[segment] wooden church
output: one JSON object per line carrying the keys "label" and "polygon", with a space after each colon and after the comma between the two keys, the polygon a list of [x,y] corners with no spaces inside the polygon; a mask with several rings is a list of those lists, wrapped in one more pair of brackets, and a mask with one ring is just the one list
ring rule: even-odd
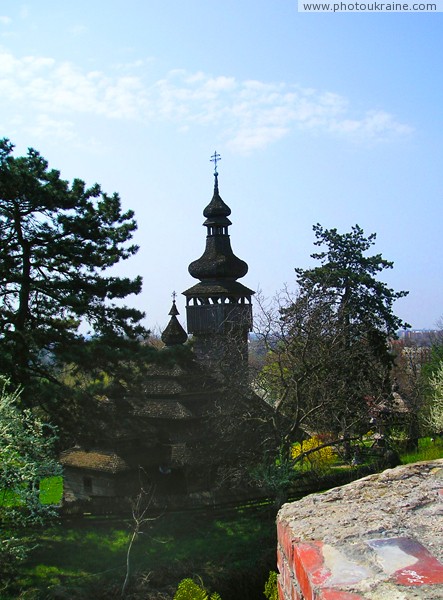
{"label": "wooden church", "polygon": [[219,195],[217,164],[219,155],[215,152],[214,190],[212,199],[203,212],[207,232],[205,249],[202,256],[189,264],[189,273],[199,282],[182,293],[186,298],[187,333],[179,323],[175,295],[170,312],[170,320],[161,337],[166,347],[161,352],[167,353],[183,344],[189,344],[188,333],[191,337],[192,352],[190,359],[148,365],[138,394],[102,400],[100,408],[104,415],[102,431],[98,431],[94,442],[87,447],[76,446],[63,452],[61,456],[65,477],[64,505],[66,510],[86,510],[108,512],[127,506],[128,500],[142,488],[152,491],[153,503],[158,506],[189,506],[222,502],[256,493],[251,484],[250,471],[262,451],[262,445],[267,436],[269,408],[250,389],[248,379],[248,334],[252,327],[252,297],[255,293],[237,280],[247,274],[248,265],[232,252],[229,231],[231,210]]}

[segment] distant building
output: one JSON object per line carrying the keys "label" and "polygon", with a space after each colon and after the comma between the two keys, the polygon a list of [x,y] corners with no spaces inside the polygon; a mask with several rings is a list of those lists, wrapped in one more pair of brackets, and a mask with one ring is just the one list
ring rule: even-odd
{"label": "distant building", "polygon": [[438,340],[442,338],[442,332],[438,330],[414,329],[408,329],[406,330],[401,330],[397,332],[398,337],[406,343],[412,345],[423,347],[430,347]]}

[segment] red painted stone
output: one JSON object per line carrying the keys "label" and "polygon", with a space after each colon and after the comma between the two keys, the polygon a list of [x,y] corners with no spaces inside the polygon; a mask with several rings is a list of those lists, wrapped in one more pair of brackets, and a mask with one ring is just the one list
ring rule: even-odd
{"label": "red painted stone", "polygon": [[293,550],[293,544],[292,533],[288,523],[278,522],[277,527],[278,535],[278,539],[283,551],[287,558],[289,562],[292,562]]}
{"label": "red painted stone", "polygon": [[285,596],[284,591],[279,580],[277,580],[277,584],[278,594],[279,600],[285,600]]}
{"label": "red painted stone", "polygon": [[319,541],[315,541],[309,543],[305,542],[296,544],[294,548],[293,566],[295,575],[303,595],[306,599],[310,599],[314,597],[313,592],[313,587],[324,583],[330,575],[330,571],[324,567],[324,560],[322,552],[323,543]]}
{"label": "red painted stone", "polygon": [[300,595],[294,587],[292,587],[291,590],[291,600],[303,600],[302,596]]}
{"label": "red painted stone", "polygon": [[439,584],[443,584],[443,565],[421,544],[415,540],[408,538],[389,538],[389,539],[370,540],[368,543],[377,553],[377,549],[386,548],[398,549],[407,555],[411,555],[411,561],[410,565],[406,565],[391,574],[391,580],[401,585],[412,586]]}
{"label": "red painted stone", "polygon": [[292,582],[290,568],[289,570],[288,565],[285,565],[285,566],[283,574],[283,579],[284,587],[287,592],[293,587]]}
{"label": "red painted stone", "polygon": [[323,588],[316,597],[316,600],[364,600],[363,596],[349,592],[327,588]]}
{"label": "red painted stone", "polygon": [[329,570],[324,565],[324,559],[322,551],[323,546],[323,542],[317,541],[309,543],[300,543],[296,545],[294,549],[298,559],[314,585],[320,585],[324,583],[331,574]]}

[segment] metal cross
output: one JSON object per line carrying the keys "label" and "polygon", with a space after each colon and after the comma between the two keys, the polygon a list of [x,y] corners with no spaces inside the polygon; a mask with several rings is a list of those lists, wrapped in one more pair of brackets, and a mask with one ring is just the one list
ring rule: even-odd
{"label": "metal cross", "polygon": [[213,155],[211,156],[210,161],[213,162],[214,162],[214,175],[217,175],[217,162],[222,159],[221,158],[220,154],[219,154],[215,151]]}

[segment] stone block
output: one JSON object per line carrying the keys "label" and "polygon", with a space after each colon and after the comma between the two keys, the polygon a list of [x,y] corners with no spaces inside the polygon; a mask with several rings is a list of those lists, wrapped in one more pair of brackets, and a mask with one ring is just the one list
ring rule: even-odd
{"label": "stone block", "polygon": [[376,554],[379,563],[384,572],[388,575],[391,580],[401,585],[412,586],[443,584],[443,565],[421,544],[416,540],[408,538],[391,538],[385,539],[368,540],[366,543],[371,547]]}
{"label": "stone block", "polygon": [[279,513],[277,526],[279,543],[278,562],[280,573],[280,600],[436,600],[443,597],[443,498],[441,484],[443,476],[443,459],[399,467],[369,476],[321,494],[310,495],[295,503],[284,505]]}

